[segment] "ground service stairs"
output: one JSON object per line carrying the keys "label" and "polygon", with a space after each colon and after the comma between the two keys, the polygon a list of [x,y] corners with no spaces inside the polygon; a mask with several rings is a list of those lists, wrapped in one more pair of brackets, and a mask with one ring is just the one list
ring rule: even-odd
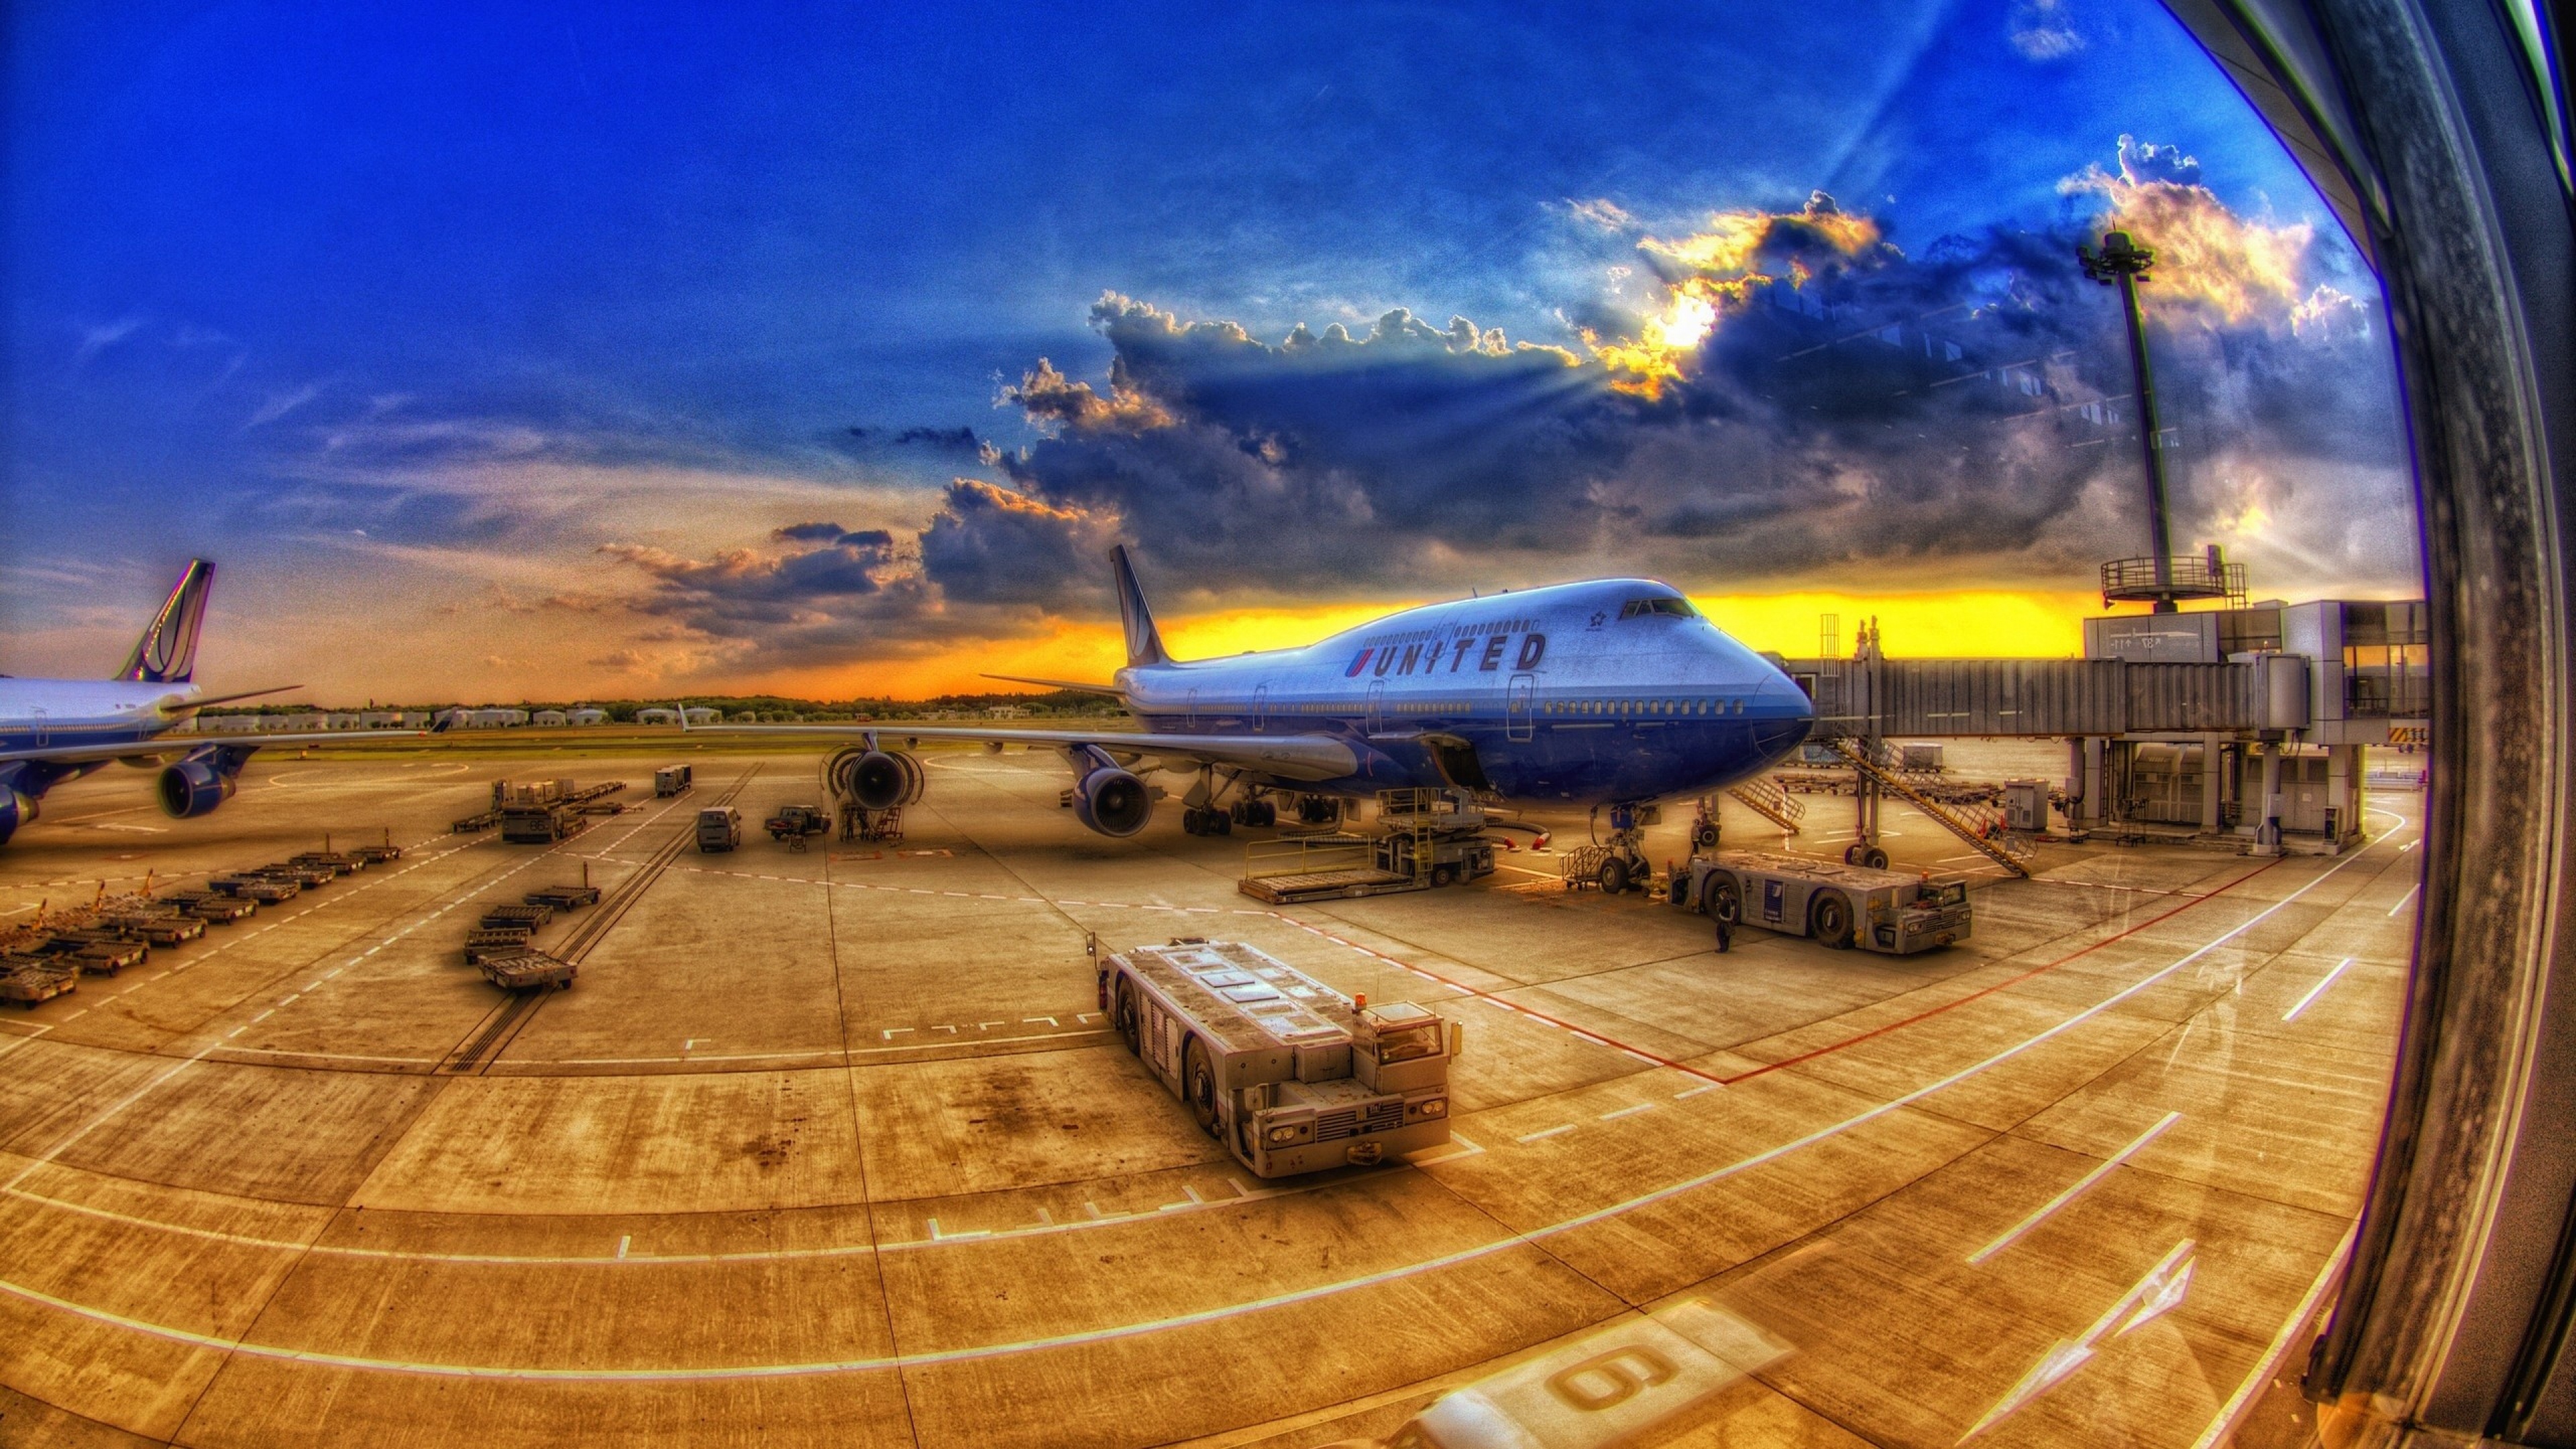
{"label": "ground service stairs", "polygon": [[2031,852],[2012,846],[1999,831],[1993,832],[1991,820],[1980,821],[1957,807],[1940,803],[1916,788],[1903,774],[1872,758],[1859,740],[1841,736],[1830,743],[1857,770],[1885,792],[1896,796],[2016,877],[2028,878]]}
{"label": "ground service stairs", "polygon": [[1797,834],[1800,830],[1806,803],[1791,796],[1774,779],[1758,778],[1730,787],[1727,793],[1739,803],[1770,821],[1786,833]]}

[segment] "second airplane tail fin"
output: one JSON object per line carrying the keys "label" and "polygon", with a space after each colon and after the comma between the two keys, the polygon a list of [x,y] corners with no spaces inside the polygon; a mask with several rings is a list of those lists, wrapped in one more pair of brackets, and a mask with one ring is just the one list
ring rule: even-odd
{"label": "second airplane tail fin", "polygon": [[195,653],[216,566],[203,558],[191,560],[174,587],[113,678],[123,681],[185,683],[192,678]]}
{"label": "second airplane tail fin", "polygon": [[1125,636],[1128,664],[1132,667],[1168,664],[1172,661],[1164,647],[1124,544],[1112,548],[1111,558]]}

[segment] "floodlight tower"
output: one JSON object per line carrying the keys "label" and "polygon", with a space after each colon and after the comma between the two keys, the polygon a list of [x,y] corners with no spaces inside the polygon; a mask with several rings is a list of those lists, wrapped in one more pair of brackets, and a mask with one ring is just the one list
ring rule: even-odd
{"label": "floodlight tower", "polygon": [[2087,278],[2119,288],[2126,322],[2138,400],[2142,450],[2146,475],[2154,578],[2154,612],[2177,612],[2172,576],[2163,452],[2159,445],[2160,429],[2151,366],[2137,286],[2145,280],[2155,261],[2153,250],[2135,245],[2126,231],[2106,232],[2100,254],[2080,243],[2076,251]]}

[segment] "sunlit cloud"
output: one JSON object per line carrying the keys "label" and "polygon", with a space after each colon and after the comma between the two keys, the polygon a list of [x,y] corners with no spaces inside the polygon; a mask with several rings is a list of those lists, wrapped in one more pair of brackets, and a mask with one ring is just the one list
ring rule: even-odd
{"label": "sunlit cloud", "polygon": [[2119,138],[2118,170],[2106,171],[2097,164],[2060,184],[2068,195],[2098,194],[2107,204],[2101,228],[2125,231],[2157,252],[2156,264],[2143,293],[2151,310],[2169,319],[2178,308],[2202,311],[2231,326],[2262,319],[2288,323],[2301,298],[2315,229],[2305,222],[2274,226],[2245,216],[2225,204],[2201,180],[2199,162],[2173,148],[2141,143],[2126,134]]}
{"label": "sunlit cloud", "polygon": [[1662,285],[1660,305],[1640,320],[1632,334],[1605,339],[1588,327],[1581,335],[1592,356],[1613,374],[1612,388],[1654,400],[1682,378],[1719,324],[1723,310],[1744,304],[1753,288],[1784,282],[1795,288],[1875,256],[1884,245],[1876,221],[1843,212],[1831,197],[1819,190],[1795,213],[1742,210],[1713,213],[1701,230],[1676,238],[1647,237],[1637,245]]}

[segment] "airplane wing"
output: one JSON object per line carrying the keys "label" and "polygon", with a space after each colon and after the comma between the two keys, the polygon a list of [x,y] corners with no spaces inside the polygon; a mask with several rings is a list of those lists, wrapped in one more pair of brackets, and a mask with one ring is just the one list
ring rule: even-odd
{"label": "airplane wing", "polygon": [[220,735],[164,735],[149,740],[94,744],[69,744],[0,752],[0,764],[30,761],[73,763],[186,754],[202,748],[218,746],[247,750],[284,745],[338,744],[351,741],[428,737],[428,732],[416,730],[359,730],[282,734]]}
{"label": "airplane wing", "polygon": [[1127,692],[1117,686],[1049,678],[987,673],[981,677],[1000,681],[1039,685],[1062,691],[1077,692],[1124,700]]}
{"label": "airplane wing", "polygon": [[1016,744],[1061,749],[1093,747],[1126,761],[1149,757],[1247,769],[1284,780],[1319,781],[1347,776],[1359,769],[1359,759],[1346,742],[1323,734],[1241,736],[1085,730],[994,729],[872,724],[868,725],[731,725],[689,726],[687,733],[806,736],[818,739],[923,740]]}

